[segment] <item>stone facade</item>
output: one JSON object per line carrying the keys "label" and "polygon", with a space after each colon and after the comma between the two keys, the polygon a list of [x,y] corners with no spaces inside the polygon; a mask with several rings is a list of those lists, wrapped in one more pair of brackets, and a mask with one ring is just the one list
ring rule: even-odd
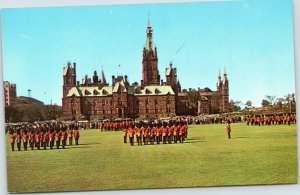
{"label": "stone facade", "polygon": [[62,108],[65,116],[71,116],[74,118],[82,115],[91,118],[126,118],[149,117],[171,116],[180,115],[190,115],[191,110],[188,95],[189,91],[197,91],[200,97],[197,103],[198,114],[207,114],[215,112],[213,104],[217,104],[218,109],[217,112],[227,112],[229,99],[227,74],[225,70],[223,80],[221,80],[220,73],[217,83],[217,90],[213,91],[207,88],[195,90],[194,89],[182,90],[180,83],[177,79],[177,71],[170,62],[165,72],[165,82],[160,79],[160,75],[158,69],[157,49],[154,45],[152,34],[152,28],[148,19],[148,24],[146,32],[147,36],[146,44],[143,50],[142,69],[142,79],[140,84],[136,82],[130,85],[126,76],[112,76],[112,81],[110,86],[106,81],[103,70],[98,78],[96,70],[91,80],[87,75],[83,79],[81,84],[77,81],[76,74],[76,63],[68,63],[63,70],[63,89]]}
{"label": "stone facade", "polygon": [[4,94],[5,106],[9,106],[15,104],[16,104],[16,84],[12,84],[7,81],[5,81],[3,82],[4,90]]}

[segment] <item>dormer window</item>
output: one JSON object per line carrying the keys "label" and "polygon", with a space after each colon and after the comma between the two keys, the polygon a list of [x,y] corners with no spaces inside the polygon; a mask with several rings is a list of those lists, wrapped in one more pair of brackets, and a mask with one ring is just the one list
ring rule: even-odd
{"label": "dormer window", "polygon": [[93,93],[93,95],[99,95],[99,92],[96,90],[94,90]]}
{"label": "dormer window", "polygon": [[159,94],[161,92],[157,89],[155,89],[155,94]]}
{"label": "dormer window", "polygon": [[85,90],[84,93],[86,95],[90,95],[91,93],[87,90]]}

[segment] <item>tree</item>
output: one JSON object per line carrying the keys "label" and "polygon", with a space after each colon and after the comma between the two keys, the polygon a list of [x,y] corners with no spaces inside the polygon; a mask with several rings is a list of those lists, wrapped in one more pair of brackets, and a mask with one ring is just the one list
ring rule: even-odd
{"label": "tree", "polygon": [[249,100],[244,104],[247,109],[251,108],[252,106],[252,101]]}
{"label": "tree", "polygon": [[198,91],[188,91],[187,94],[189,106],[190,111],[192,115],[195,115],[197,112],[198,106],[198,102],[200,99],[200,95]]}
{"label": "tree", "polygon": [[229,103],[230,107],[230,111],[234,112],[235,111],[240,111],[241,109],[241,105],[240,107],[241,101],[237,101],[231,100]]}
{"label": "tree", "polygon": [[262,107],[266,107],[270,105],[270,102],[264,99],[262,101]]}
{"label": "tree", "polygon": [[273,96],[268,95],[264,96],[267,98],[266,99],[270,104],[268,105],[273,105],[274,101],[276,97],[277,96]]}

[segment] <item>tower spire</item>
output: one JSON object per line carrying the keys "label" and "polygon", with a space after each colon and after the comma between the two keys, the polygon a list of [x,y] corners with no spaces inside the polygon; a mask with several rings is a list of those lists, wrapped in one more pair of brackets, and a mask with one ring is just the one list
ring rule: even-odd
{"label": "tower spire", "polygon": [[154,43],[152,37],[152,32],[153,32],[150,22],[150,17],[148,17],[148,21],[146,33],[147,33],[146,48],[148,51],[154,51]]}
{"label": "tower spire", "polygon": [[224,75],[228,74],[226,72],[226,66],[224,66]]}
{"label": "tower spire", "polygon": [[219,68],[218,77],[219,78],[221,78],[220,70]]}

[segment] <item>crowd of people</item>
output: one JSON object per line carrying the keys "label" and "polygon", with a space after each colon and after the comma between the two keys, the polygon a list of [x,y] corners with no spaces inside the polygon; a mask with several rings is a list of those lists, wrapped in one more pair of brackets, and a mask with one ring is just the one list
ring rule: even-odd
{"label": "crowd of people", "polygon": [[103,131],[118,131],[124,129],[122,128],[127,128],[135,124],[135,121],[131,120],[123,120],[119,121],[100,121],[99,126],[102,132]]}
{"label": "crowd of people", "polygon": [[282,125],[286,124],[290,125],[292,124],[296,124],[296,115],[295,113],[293,114],[283,114],[279,115],[275,114],[271,115],[256,115],[246,116],[245,119],[247,125],[252,125],[250,126],[256,125],[254,126],[269,125]]}
{"label": "crowd of people", "polygon": [[55,148],[59,150],[60,146],[64,149],[66,145],[73,145],[73,140],[75,141],[75,145],[78,145],[79,138],[79,134],[78,127],[74,125],[66,125],[58,124],[54,125],[42,124],[30,124],[28,125],[14,126],[8,127],[9,138],[11,146],[11,150],[14,151],[15,149],[15,145],[16,143],[17,150],[21,152],[22,144],[25,151],[29,148],[28,147],[32,150],[36,149],[39,150],[42,148],[46,150],[48,146],[51,149]]}
{"label": "crowd of people", "polygon": [[128,139],[131,146],[133,146],[135,142],[138,145],[158,144],[162,143],[164,144],[179,143],[177,142],[182,143],[187,139],[188,131],[188,127],[186,122],[178,122],[168,121],[170,122],[156,123],[144,123],[142,122],[129,125],[128,127],[124,127],[122,131],[123,131],[123,143],[127,143]]}

